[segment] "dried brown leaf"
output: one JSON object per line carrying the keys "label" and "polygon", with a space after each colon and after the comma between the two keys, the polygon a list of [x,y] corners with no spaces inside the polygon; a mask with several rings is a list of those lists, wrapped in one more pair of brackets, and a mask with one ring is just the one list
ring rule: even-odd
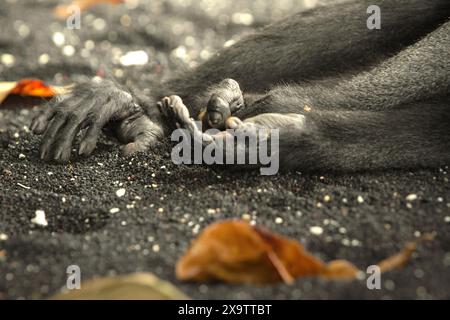
{"label": "dried brown leaf", "polygon": [[318,275],[324,267],[324,263],[311,255],[296,241],[270,232],[264,229],[254,227],[243,221],[226,221],[216,223],[208,227],[193,243],[191,247],[187,252],[178,262],[176,268],[176,274],[178,279],[186,281],[197,281],[201,282],[218,280],[233,283],[270,283],[282,281],[290,284],[297,277]]}
{"label": "dried brown leaf", "polygon": [[[278,282],[292,283],[296,278],[316,276],[331,280],[352,280],[357,278],[361,271],[353,264],[345,260],[335,260],[326,264],[308,253],[301,244],[294,240],[271,232],[266,229],[252,226],[245,221],[224,221],[209,225],[192,244],[188,251],[177,261],[176,272],[177,278],[184,281],[195,281],[199,282],[212,281],[222,281],[232,283],[247,283],[258,284]],[[417,242],[409,242],[402,251],[382,261],[378,265],[383,273],[403,266],[408,262],[417,245]],[[431,236],[424,236],[420,241],[431,240]]]}
{"label": "dried brown leaf", "polygon": [[70,90],[70,87],[61,87],[49,86],[45,84],[42,80],[36,79],[24,79],[14,82],[0,82],[0,103],[4,101],[10,94],[15,94],[24,96],[45,97],[52,97],[58,94],[62,94]]}

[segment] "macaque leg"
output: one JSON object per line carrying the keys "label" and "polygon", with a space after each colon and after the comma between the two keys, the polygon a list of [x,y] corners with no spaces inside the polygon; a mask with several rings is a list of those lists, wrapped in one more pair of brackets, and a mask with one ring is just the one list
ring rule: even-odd
{"label": "macaque leg", "polygon": [[[253,150],[258,151],[259,146],[262,141],[270,139],[273,131],[272,130],[291,128],[300,133],[304,127],[305,119],[303,115],[295,114],[284,114],[270,113],[258,115],[243,121],[236,117],[231,117],[226,120],[226,131],[219,131],[215,129],[213,134],[210,129],[203,133],[197,126],[196,122],[191,118],[188,110],[179,96],[171,96],[163,99],[159,104],[160,109],[166,116],[174,119],[177,123],[177,127],[187,130],[192,138],[203,145],[204,147],[213,145],[214,148],[224,148],[226,159],[234,159],[236,155],[244,155],[244,159],[250,159],[249,154],[250,147],[249,141],[254,141],[256,144]],[[234,148],[228,148],[231,144]]]}

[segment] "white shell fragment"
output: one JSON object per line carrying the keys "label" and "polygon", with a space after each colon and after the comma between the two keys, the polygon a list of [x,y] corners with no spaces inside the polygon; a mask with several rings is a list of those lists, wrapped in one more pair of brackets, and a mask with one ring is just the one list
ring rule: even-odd
{"label": "white shell fragment", "polygon": [[409,194],[406,198],[407,201],[413,201],[417,200],[418,197],[417,194]]}
{"label": "white shell fragment", "polygon": [[119,197],[123,197],[125,195],[126,191],[124,188],[120,188],[122,189],[118,189],[116,192],[116,196]]}
{"label": "white shell fragment", "polygon": [[140,50],[138,51],[131,51],[126,53],[125,55],[121,56],[119,60],[121,65],[126,66],[144,65],[147,64],[149,59],[147,53],[144,51]]}
{"label": "white shell fragment", "polygon": [[45,212],[42,210],[36,210],[35,212],[35,216],[32,220],[31,218],[31,222],[37,225],[43,226],[47,226],[48,224],[47,220],[46,219]]}
{"label": "white shell fragment", "polygon": [[315,235],[322,235],[323,233],[323,228],[319,226],[314,226],[310,228],[310,232]]}

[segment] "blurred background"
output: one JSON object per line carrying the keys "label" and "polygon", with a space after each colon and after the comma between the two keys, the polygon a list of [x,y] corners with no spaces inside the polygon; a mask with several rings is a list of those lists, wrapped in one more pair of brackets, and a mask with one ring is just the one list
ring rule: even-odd
{"label": "blurred background", "polygon": [[127,0],[122,4],[114,5],[106,3],[97,5],[81,12],[80,29],[68,29],[65,19],[57,19],[53,12],[57,5],[70,4],[70,1],[43,0],[1,0],[0,5],[0,80],[17,80],[24,77],[35,77],[49,81],[54,84],[64,84],[96,75],[103,76],[105,72],[112,73],[119,81],[138,82],[142,85],[148,80],[169,76],[171,71],[179,68],[194,67],[211,56],[215,52],[223,46],[230,45],[244,35],[266,24],[297,11],[316,5],[317,0],[280,0],[276,1],[260,0]]}

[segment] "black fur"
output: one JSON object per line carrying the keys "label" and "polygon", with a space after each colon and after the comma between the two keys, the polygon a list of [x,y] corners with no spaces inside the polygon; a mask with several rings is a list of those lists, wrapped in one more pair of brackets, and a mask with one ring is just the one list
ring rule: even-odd
{"label": "black fur", "polygon": [[[304,115],[306,120],[303,126],[280,128],[280,159],[282,167],[312,170],[357,170],[435,166],[450,163],[450,2],[446,0],[353,0],[324,6],[294,15],[274,24],[220,52],[210,60],[191,72],[182,75],[154,89],[143,109],[152,121],[134,121],[124,124],[118,131],[139,132],[143,146],[148,147],[164,130],[168,133],[155,102],[164,96],[175,94],[181,97],[194,116],[207,104],[211,97],[211,89],[224,79],[231,78],[237,81],[244,92],[245,105],[234,114],[243,119],[266,113],[296,113]],[[90,125],[102,126],[112,119],[122,120],[129,116],[117,110],[136,108],[136,104],[143,105],[140,100],[124,103],[119,99],[112,99],[110,104],[101,103],[105,98],[114,96],[114,85],[107,90],[97,84],[89,86],[90,95],[81,96],[82,100],[91,100],[91,103],[79,104],[80,96],[71,96],[56,107],[60,119],[47,124],[52,116],[42,117],[32,125],[38,133],[47,130],[43,140],[42,157],[48,160],[67,161],[74,135],[86,122],[86,117],[90,114]],[[366,27],[367,7],[373,4],[381,6],[381,30],[370,30]],[[127,139],[131,142],[135,137],[129,133]],[[92,144],[85,154],[91,154]]]}

